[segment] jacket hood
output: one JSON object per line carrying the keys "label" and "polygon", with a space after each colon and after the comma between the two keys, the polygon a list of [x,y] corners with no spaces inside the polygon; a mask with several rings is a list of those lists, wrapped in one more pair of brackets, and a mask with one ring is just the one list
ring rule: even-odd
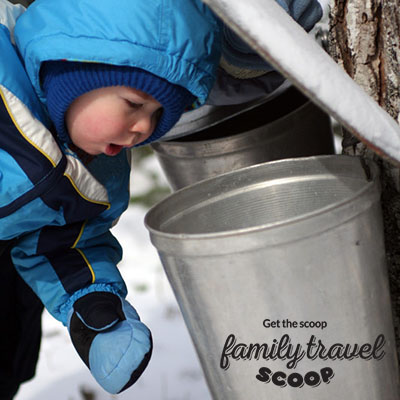
{"label": "jacket hood", "polygon": [[148,71],[188,90],[203,104],[207,98],[215,79],[220,56],[220,24],[210,9],[199,0],[120,0],[116,2],[112,0],[36,0],[17,21],[15,29],[15,41],[24,60],[27,72],[41,101],[46,102],[40,82],[40,68],[43,61],[58,60],[92,62],[135,67]]}

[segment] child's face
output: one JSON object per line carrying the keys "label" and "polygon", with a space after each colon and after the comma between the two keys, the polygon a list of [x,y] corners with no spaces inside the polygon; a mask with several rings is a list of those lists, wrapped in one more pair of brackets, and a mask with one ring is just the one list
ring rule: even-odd
{"label": "child's face", "polygon": [[66,112],[65,119],[68,132],[71,139],[74,144],[89,154],[94,155],[103,153],[110,156],[116,155],[125,147],[131,147],[147,139],[154,131],[162,112],[162,105],[148,94],[132,88],[123,86],[112,86],[98,89],[88,92],[74,100]]}

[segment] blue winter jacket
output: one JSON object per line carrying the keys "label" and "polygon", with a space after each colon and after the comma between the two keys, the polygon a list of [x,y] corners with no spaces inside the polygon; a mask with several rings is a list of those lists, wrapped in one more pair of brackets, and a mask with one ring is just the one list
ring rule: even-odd
{"label": "blue winter jacket", "polygon": [[[16,244],[12,251],[13,262],[24,279],[35,291],[53,316],[66,324],[68,312],[75,300],[92,291],[108,291],[125,297],[126,288],[116,266],[121,258],[121,248],[109,229],[126,208],[129,200],[129,152],[125,151],[114,157],[101,155],[85,166],[78,157],[51,133],[49,121],[44,106],[46,101],[40,85],[39,74],[41,63],[48,60],[65,60],[99,62],[140,67],[186,88],[204,102],[214,81],[216,64],[219,57],[219,26],[212,13],[200,1],[194,0],[114,0],[37,0],[25,11],[21,6],[13,6],[5,0],[0,1],[0,240],[16,239]],[[13,33],[20,55],[12,43]],[[20,60],[25,63],[26,74]],[[14,32],[13,25],[18,16]]]}

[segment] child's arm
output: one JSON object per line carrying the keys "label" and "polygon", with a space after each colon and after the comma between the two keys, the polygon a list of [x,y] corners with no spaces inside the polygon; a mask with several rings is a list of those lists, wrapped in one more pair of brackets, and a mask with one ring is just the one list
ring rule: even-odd
{"label": "child's arm", "polygon": [[[223,58],[227,64],[232,65],[238,68],[243,68],[251,70],[256,70],[268,72],[274,69],[264,60],[246,43],[235,33],[228,27],[224,24],[223,29]],[[316,0],[275,0],[292,18],[308,32],[312,29],[317,22],[321,19],[323,14],[321,4]]]}
{"label": "child's arm", "polygon": [[147,327],[143,324],[134,308],[125,300],[126,288],[116,266],[121,257],[120,245],[107,229],[108,227],[95,219],[84,223],[77,223],[60,227],[45,227],[39,231],[26,235],[18,241],[12,252],[13,260],[18,271],[39,296],[48,310],[68,327],[71,339],[78,353],[100,385],[110,393],[118,393],[132,385],[140,376],[150,359],[152,348],[151,334]]}
{"label": "child's arm", "polygon": [[[223,24],[222,35],[222,56],[219,71],[217,76],[217,80],[211,92],[207,103],[214,105],[240,104],[257,98],[264,97],[273,92],[282,85],[285,79],[268,63],[261,57],[235,33],[227,26]],[[275,0],[279,5],[297,22],[308,32],[312,29],[317,22],[322,18],[322,8],[318,0]]]}
{"label": "child's arm", "polygon": [[[89,293],[99,291],[112,293],[122,297],[126,297],[126,289],[125,284],[116,266],[121,258],[121,250],[119,244],[109,231],[105,231],[94,220],[90,222],[79,222],[62,226],[47,226],[34,232],[21,236],[17,241],[12,251],[12,258],[15,266],[23,278],[39,297],[49,312],[58,320],[67,326],[69,314],[75,301]],[[89,238],[84,238],[97,230],[96,234]]]}

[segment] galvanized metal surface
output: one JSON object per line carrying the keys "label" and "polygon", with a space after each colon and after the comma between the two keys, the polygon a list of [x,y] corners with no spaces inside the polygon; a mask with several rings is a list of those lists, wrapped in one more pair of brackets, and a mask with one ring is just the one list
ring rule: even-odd
{"label": "galvanized metal surface", "polygon": [[174,140],[194,133],[204,129],[210,128],[227,120],[240,115],[272,101],[288,89],[292,85],[286,80],[278,89],[264,97],[240,104],[218,106],[212,105],[205,105],[194,110],[184,113],[176,125],[160,139],[160,142]]}
{"label": "galvanized metal surface", "polygon": [[[233,118],[225,124],[221,121],[213,127],[213,131],[208,129],[193,135],[187,139],[153,143],[152,146],[170,185],[175,190],[204,179],[234,170],[260,163],[284,158],[308,156],[334,153],[333,137],[329,116],[315,105],[309,101],[293,88],[274,100],[267,103],[261,103]],[[279,112],[276,118],[272,118],[275,112]],[[255,119],[260,122],[254,123]]]}
{"label": "galvanized metal surface", "polygon": [[[325,156],[273,162],[250,167],[212,178],[178,191],[154,207],[146,216],[146,223],[179,303],[199,356],[214,400],[272,399],[277,400],[399,400],[398,376],[381,221],[377,169],[372,163],[365,169],[358,158],[344,156]],[[347,360],[304,356],[292,369],[288,367],[289,357],[240,359],[239,354],[250,344],[272,344],[280,339],[288,334],[291,344],[305,349],[313,336],[326,346],[374,344],[382,334],[386,343],[379,350],[380,359],[355,357]],[[301,388],[288,384],[287,377],[294,372],[304,377],[309,371],[319,372],[329,367],[334,374],[328,383],[322,381],[316,388],[305,383]],[[325,328],[283,327],[283,320],[325,322]],[[286,377],[264,383],[256,378],[262,368],[284,373]],[[242,347],[227,349],[228,340],[232,335]],[[266,327],[265,320],[280,321],[280,326]],[[285,379],[286,387],[277,386],[276,382]]]}
{"label": "galvanized metal surface", "polygon": [[239,105],[223,106],[219,106],[205,105],[192,111],[184,113],[176,125],[165,135],[164,135],[160,141],[173,140],[189,135],[203,129],[209,128],[224,121],[254,108],[268,101],[267,99],[258,99],[251,102]]}
{"label": "galvanized metal surface", "polygon": [[263,57],[273,65],[299,88],[322,107],[352,133],[366,143],[378,153],[400,163],[400,128],[396,122],[346,74],[292,18],[273,0],[203,0],[228,24]]}

